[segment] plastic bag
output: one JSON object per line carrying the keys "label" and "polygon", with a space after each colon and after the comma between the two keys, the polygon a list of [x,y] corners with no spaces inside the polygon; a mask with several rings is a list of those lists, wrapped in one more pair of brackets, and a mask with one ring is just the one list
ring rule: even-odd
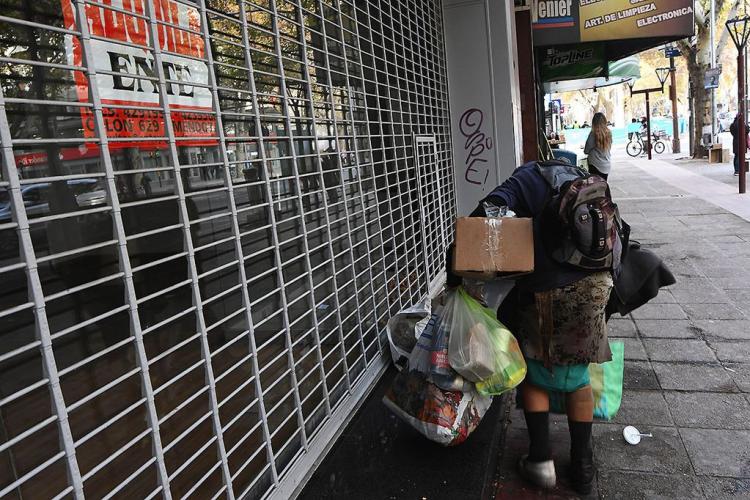
{"label": "plastic bag", "polygon": [[446,309],[438,307],[435,313],[431,315],[416,344],[410,355],[408,363],[409,370],[415,370],[423,373],[428,381],[447,391],[469,391],[475,389],[474,384],[461,377],[450,365],[448,359],[448,335],[444,327],[445,319],[442,315]]}
{"label": "plastic bag", "polygon": [[425,374],[415,370],[404,370],[395,377],[392,385],[383,398],[383,403],[395,414],[427,438],[442,445],[451,446],[463,443],[476,428],[492,402],[492,398],[480,395],[475,391],[446,391],[428,381]]}
{"label": "plastic bag", "polygon": [[526,365],[517,341],[510,331],[495,318],[495,313],[481,305],[459,286],[449,298],[446,307],[452,309],[449,338],[449,362],[456,371],[468,380],[476,382],[477,391],[481,394],[488,395],[501,394],[517,386],[526,376]]}
{"label": "plastic bag", "polygon": [[388,339],[392,359],[395,366],[400,370],[408,363],[409,357],[431,316],[430,307],[429,302],[418,304],[403,310],[398,313],[389,320],[386,326],[386,334]]}
{"label": "plastic bag", "polygon": [[[395,414],[429,439],[446,446],[456,445],[464,441],[478,425],[492,402],[492,398],[478,394],[471,383],[466,381],[451,369],[444,366],[442,362],[434,365],[432,360],[440,360],[444,342],[441,338],[446,336],[448,332],[440,332],[440,325],[445,325],[441,310],[432,315],[430,321],[420,337],[409,358],[408,367],[398,374],[383,398],[383,403]],[[449,389],[441,388],[438,384],[449,387]],[[466,390],[454,390],[459,387]]]}
{"label": "plastic bag", "polygon": [[[612,354],[612,360],[600,364],[592,362],[589,366],[589,373],[594,401],[594,418],[609,421],[615,417],[620,407],[622,399],[624,363],[624,342],[610,339],[609,343]],[[558,392],[549,392],[550,412],[566,414],[565,394]]]}
{"label": "plastic bag", "polygon": [[445,326],[450,324],[450,317],[446,317],[447,310],[443,306],[438,306],[423,333],[430,333],[432,337],[432,344],[429,368],[429,380],[442,389],[450,391],[469,391],[475,389],[474,384],[467,380],[459,374],[450,366],[448,352],[449,339],[448,330]]}

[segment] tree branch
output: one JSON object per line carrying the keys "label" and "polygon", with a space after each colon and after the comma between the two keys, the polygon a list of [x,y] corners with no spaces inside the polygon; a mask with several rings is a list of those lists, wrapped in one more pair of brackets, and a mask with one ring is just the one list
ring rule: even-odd
{"label": "tree branch", "polygon": [[[722,25],[722,29],[720,38],[718,43],[716,47],[716,52],[717,58],[721,58],[720,57],[728,41],[729,37],[729,32],[725,25]],[[727,19],[730,19],[736,16],[739,6],[740,0],[736,0],[733,4],[727,16]]]}

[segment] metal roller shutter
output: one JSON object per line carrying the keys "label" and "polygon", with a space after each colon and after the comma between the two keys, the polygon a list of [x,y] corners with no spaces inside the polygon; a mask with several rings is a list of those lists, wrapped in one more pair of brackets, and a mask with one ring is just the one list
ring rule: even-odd
{"label": "metal roller shutter", "polygon": [[385,366],[383,326],[391,314],[423,298],[441,271],[455,211],[441,5],[439,1],[237,0],[4,0],[0,2],[0,323],[0,497],[21,498],[218,498],[254,498],[291,495]]}

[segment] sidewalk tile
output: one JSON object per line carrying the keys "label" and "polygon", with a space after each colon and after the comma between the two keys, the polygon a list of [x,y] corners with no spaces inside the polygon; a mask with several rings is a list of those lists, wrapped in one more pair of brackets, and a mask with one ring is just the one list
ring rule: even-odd
{"label": "sidewalk tile", "polygon": [[750,455],[748,451],[750,447],[750,431],[730,430],[692,429],[684,428],[679,431],[697,474],[744,478],[750,477]]}
{"label": "sidewalk tile", "polygon": [[670,291],[678,303],[685,304],[701,304],[705,303],[714,304],[727,304],[732,301],[725,292],[713,284],[704,282],[703,280],[691,280],[696,285],[684,284],[678,280],[678,282]]}
{"label": "sidewalk tile", "polygon": [[737,388],[730,375],[722,366],[717,363],[707,364],[709,363],[693,364],[651,362],[662,389],[667,390],[701,391],[712,392],[737,392]]}
{"label": "sidewalk tile", "polygon": [[724,235],[726,236],[721,236],[714,238],[713,239],[715,244],[726,243],[741,243],[745,241],[740,237],[736,235]]}
{"label": "sidewalk tile", "polygon": [[721,429],[750,429],[750,403],[740,394],[704,393],[667,392],[664,394],[675,423],[679,427],[691,427]]}
{"label": "sidewalk tile", "polygon": [[636,338],[618,338],[610,337],[610,340],[616,340],[624,342],[624,359],[626,360],[647,361],[648,357],[640,339]]}
{"label": "sidewalk tile", "polygon": [[642,391],[629,389],[624,391],[621,406],[613,422],[628,425],[670,426],[674,424],[666,403],[661,391]]}
{"label": "sidewalk tile", "polygon": [[711,342],[711,346],[716,352],[718,359],[723,362],[746,362],[750,361],[750,342],[744,341],[746,342],[739,341],[741,342]]}
{"label": "sidewalk tile", "polygon": [[671,427],[646,427],[640,428],[641,432],[653,432],[653,437],[643,439],[639,445],[635,446],[628,444],[624,439],[622,433],[624,426],[617,424],[595,424],[593,430],[595,453],[595,459],[600,470],[616,470],[650,472],[669,474],[690,474],[692,470],[688,457],[677,430]]}
{"label": "sidewalk tile", "polygon": [[746,264],[750,263],[750,259],[743,259],[742,263],[731,261],[728,263],[724,263],[718,264],[714,262],[706,262],[701,268],[707,277],[711,279],[736,276],[738,272],[743,275],[748,274],[743,271],[746,267],[741,264]]}
{"label": "sidewalk tile", "polygon": [[634,322],[629,318],[622,318],[622,320],[619,315],[610,319],[607,323],[608,337],[637,337],[636,328]]}
{"label": "sidewalk tile", "polygon": [[674,361],[679,362],[688,361],[717,361],[716,357],[703,340],[695,340],[681,339],[677,340],[669,339],[645,339],[643,342],[645,349],[651,361]]}
{"label": "sidewalk tile", "polygon": [[714,477],[699,476],[698,480],[702,488],[706,498],[713,500],[736,500],[742,498],[750,498],[750,479],[741,479]]}
{"label": "sidewalk tile", "polygon": [[651,390],[660,388],[655,373],[652,369],[649,362],[639,361],[625,361],[624,366],[624,380],[623,385],[624,389],[632,389]]}
{"label": "sidewalk tile", "polygon": [[725,363],[724,365],[729,371],[727,372],[734,381],[742,392],[750,393],[750,364],[744,363]]}
{"label": "sidewalk tile", "polygon": [[631,313],[634,319],[683,319],[687,319],[687,316],[681,307],[677,304],[646,304]]}
{"label": "sidewalk tile", "polygon": [[722,303],[713,303],[691,304],[690,303],[681,305],[691,320],[739,320],[747,318],[742,312],[733,305]]}
{"label": "sidewalk tile", "polygon": [[649,303],[655,304],[666,303],[676,303],[677,301],[676,299],[668,289],[662,289],[658,292],[657,296],[650,300]]}
{"label": "sidewalk tile", "polygon": [[[679,283],[682,279],[701,278],[705,277],[703,271],[689,259],[682,257],[684,258],[670,259],[663,259],[668,268],[673,274]],[[656,254],[663,258],[657,249]]]}
{"label": "sidewalk tile", "polygon": [[700,485],[697,479],[691,476],[686,476],[682,474],[668,475],[658,475],[641,472],[601,471],[599,475],[599,493],[601,498],[626,500],[639,499],[669,498],[690,499],[704,499]]}
{"label": "sidewalk tile", "polygon": [[646,338],[696,338],[696,331],[689,320],[637,320],[636,324],[641,337]]}
{"label": "sidewalk tile", "polygon": [[745,273],[740,273],[730,276],[711,278],[715,285],[722,289],[728,290],[733,289],[750,289],[750,277]]}
{"label": "sidewalk tile", "polygon": [[700,336],[715,337],[727,340],[750,340],[750,320],[697,320],[693,322],[695,327],[699,329]]}
{"label": "sidewalk tile", "polygon": [[725,292],[731,302],[740,310],[747,315],[750,315],[750,290],[744,289],[734,289],[732,290],[726,290]]}

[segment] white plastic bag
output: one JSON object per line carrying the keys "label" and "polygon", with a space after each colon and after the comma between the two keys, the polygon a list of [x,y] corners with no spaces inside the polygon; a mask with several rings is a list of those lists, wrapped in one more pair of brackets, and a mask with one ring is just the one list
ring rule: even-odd
{"label": "white plastic bag", "polygon": [[[383,398],[383,403],[395,414],[429,439],[446,446],[456,445],[464,441],[478,425],[492,402],[491,397],[481,395],[473,388],[473,384],[467,383],[468,391],[442,389],[432,381],[433,356],[440,347],[435,345],[440,334],[434,330],[434,320],[421,335],[409,358],[408,366],[398,374]],[[463,379],[456,376],[463,386]]]}
{"label": "white plastic bag", "polygon": [[389,344],[392,359],[395,366],[400,370],[407,364],[410,355],[429,320],[431,315],[431,310],[429,300],[403,310],[398,313],[389,320],[386,326],[386,332]]}

